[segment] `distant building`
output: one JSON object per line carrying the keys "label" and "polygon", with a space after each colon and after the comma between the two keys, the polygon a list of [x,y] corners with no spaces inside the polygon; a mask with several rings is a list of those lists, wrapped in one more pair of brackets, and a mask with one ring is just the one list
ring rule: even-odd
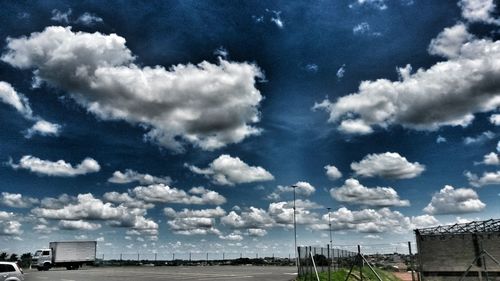
{"label": "distant building", "polygon": [[500,281],[500,267],[497,263],[500,259],[500,219],[489,220],[419,229],[415,230],[418,253],[418,257],[417,268],[420,273],[420,281],[458,281],[467,273],[463,279],[465,281],[479,280],[492,281]]}

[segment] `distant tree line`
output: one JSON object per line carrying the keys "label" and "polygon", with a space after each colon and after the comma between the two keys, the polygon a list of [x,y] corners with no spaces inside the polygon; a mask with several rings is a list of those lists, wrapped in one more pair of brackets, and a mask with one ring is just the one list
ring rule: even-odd
{"label": "distant tree line", "polygon": [[22,254],[19,258],[18,254],[13,253],[9,255],[7,252],[1,252],[0,255],[0,261],[6,261],[17,262],[20,266],[24,268],[28,268],[30,265],[32,261],[32,254],[30,253],[26,253]]}

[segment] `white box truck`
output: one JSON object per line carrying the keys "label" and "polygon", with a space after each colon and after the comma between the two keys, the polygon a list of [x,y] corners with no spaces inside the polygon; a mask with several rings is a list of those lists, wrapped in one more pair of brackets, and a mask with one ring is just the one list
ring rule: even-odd
{"label": "white box truck", "polygon": [[85,264],[89,265],[94,264],[96,257],[96,251],[97,241],[65,241],[61,242],[49,242],[49,249],[41,249],[36,251],[31,263],[40,271],[44,270],[46,271],[53,267],[65,267],[69,270],[77,269]]}

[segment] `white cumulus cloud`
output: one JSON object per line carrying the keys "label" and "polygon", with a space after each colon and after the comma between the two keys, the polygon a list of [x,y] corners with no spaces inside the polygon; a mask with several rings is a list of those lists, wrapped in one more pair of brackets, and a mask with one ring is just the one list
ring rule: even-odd
{"label": "white cumulus cloud", "polygon": [[454,26],[446,28],[434,39],[432,39],[427,51],[431,54],[441,56],[447,58],[452,58],[456,57],[460,54],[460,50],[463,44],[473,38],[472,34],[467,31],[467,27],[464,23],[459,23]]}
{"label": "white cumulus cloud", "polygon": [[493,152],[490,153],[485,155],[484,156],[483,161],[476,164],[493,165],[500,165],[500,159],[497,153]]}
{"label": "white cumulus cloud", "polygon": [[0,236],[18,236],[22,234],[23,232],[21,223],[17,217],[16,214],[12,213],[12,212],[0,211]]}
{"label": "white cumulus cloud", "polygon": [[474,137],[468,137],[464,138],[464,143],[465,145],[469,145],[480,144],[492,139],[495,137],[495,133],[494,133],[490,131],[486,131]]}
{"label": "white cumulus cloud", "polygon": [[331,197],[340,202],[370,206],[388,207],[391,206],[409,206],[410,202],[407,200],[402,200],[394,189],[390,187],[378,187],[372,188],[366,187],[359,183],[359,181],[355,179],[347,179],[342,187],[330,189]]}
{"label": "white cumulus cloud", "polygon": [[252,206],[248,210],[240,212],[240,215],[234,211],[232,211],[227,215],[221,218],[221,223],[231,228],[238,229],[261,229],[273,227],[275,224],[275,222],[264,209],[258,208]]}
{"label": "white cumulus cloud", "polygon": [[500,171],[492,172],[484,172],[481,177],[477,175],[466,170],[465,174],[470,184],[475,187],[480,187],[488,185],[496,185],[500,184]]}
{"label": "white cumulus cloud", "polygon": [[269,181],[274,179],[273,175],[260,166],[250,166],[237,157],[232,157],[229,155],[223,154],[211,162],[207,168],[202,169],[192,165],[185,165],[194,173],[203,175],[211,179],[213,183],[220,185],[228,185],[232,186],[236,184],[258,182],[265,181]]}
{"label": "white cumulus cloud", "polygon": [[[494,41],[488,38],[482,39],[473,38],[465,29],[463,23],[443,31],[431,44],[429,51],[434,54],[445,56],[446,60],[438,62],[427,69],[420,68],[413,73],[411,65],[398,69],[400,79],[396,81],[381,78],[373,81],[361,81],[357,92],[339,98],[335,101],[325,100],[320,103],[316,103],[313,108],[325,110],[329,115],[328,122],[340,124],[340,130],[346,133],[369,134],[375,127],[384,128],[394,125],[400,125],[409,129],[434,131],[443,126],[468,126],[474,118],[474,114],[495,110],[500,104],[500,83],[497,78],[500,74],[500,41]],[[361,26],[358,30],[367,30]]]}
{"label": "white cumulus cloud", "polygon": [[338,170],[338,168],[332,165],[327,165],[323,168],[326,170],[326,174],[329,179],[332,180],[336,180],[342,177],[342,173]]}
{"label": "white cumulus cloud", "polygon": [[215,191],[208,190],[202,187],[190,188],[189,193],[183,190],[172,187],[162,184],[153,184],[155,185],[143,186],[137,186],[132,191],[136,197],[147,202],[174,203],[181,204],[191,204],[200,205],[204,204],[219,205],[226,203],[226,198]]}
{"label": "white cumulus cloud", "polygon": [[470,22],[480,22],[498,25],[500,25],[500,20],[493,18],[492,13],[495,11],[496,7],[494,0],[460,0],[459,5],[462,10],[462,16]]}
{"label": "white cumulus cloud", "polygon": [[420,175],[425,170],[425,166],[417,162],[411,163],[404,157],[397,153],[389,152],[378,154],[370,154],[366,156],[359,162],[355,162],[351,163],[351,167],[357,175],[365,177],[379,177],[391,179],[405,179],[414,178]]}
{"label": "white cumulus cloud", "polygon": [[64,12],[57,9],[53,9],[52,11],[52,15],[51,20],[54,21],[68,24],[70,21],[70,17],[72,13],[72,12],[71,8]]}
{"label": "white cumulus cloud", "polygon": [[140,182],[138,183],[144,185],[159,184],[157,183],[169,184],[173,181],[169,176],[163,177],[158,177],[147,174],[140,173],[136,171],[130,169],[126,169],[125,172],[115,171],[112,176],[108,180],[108,182],[119,184],[125,184],[133,182]]}
{"label": "white cumulus cloud", "polygon": [[263,78],[263,73],[256,65],[245,62],[241,63],[228,61],[221,58],[217,65],[205,61],[198,64],[180,64],[166,68],[162,66],[144,67],[134,64],[135,58],[125,45],[126,39],[115,34],[106,35],[99,33],[73,32],[70,27],[51,26],[40,32],[36,32],[27,37],[8,38],[6,50],[1,58],[4,62],[21,69],[35,69],[36,78],[63,89],[80,105],[103,120],[123,120],[135,125],[140,125],[147,130],[146,138],[175,151],[182,151],[186,142],[207,150],[213,150],[233,143],[237,143],[249,136],[259,134],[261,130],[253,126],[261,118],[258,108],[263,97],[255,86],[257,79]]}
{"label": "white cumulus cloud", "polygon": [[252,228],[247,230],[249,236],[263,237],[263,236],[267,235],[267,231],[264,229],[254,228]]}
{"label": "white cumulus cloud", "polygon": [[70,230],[79,230],[92,231],[101,228],[101,225],[97,223],[91,223],[86,221],[80,220],[61,220],[58,225],[61,229]]}
{"label": "white cumulus cloud", "polygon": [[473,189],[465,188],[459,188],[455,189],[453,186],[447,185],[442,189],[438,192],[434,194],[432,198],[430,203],[424,208],[424,211],[429,214],[454,214],[478,212],[482,211],[486,206],[479,198],[477,194]]}
{"label": "white cumulus cloud", "polygon": [[226,215],[226,211],[220,207],[219,206],[213,209],[204,209],[198,210],[184,209],[181,211],[176,211],[172,208],[168,207],[164,209],[164,213],[167,217],[174,218],[180,218],[197,217],[212,218],[221,217],[225,215]]}
{"label": "white cumulus cloud", "polygon": [[289,192],[289,193],[293,192],[295,186],[295,191],[297,195],[308,196],[312,195],[316,190],[314,186],[307,182],[301,181],[298,182],[290,186],[278,186],[277,188],[277,192],[280,193]]}
{"label": "white cumulus cloud", "polygon": [[[352,230],[363,233],[384,233],[388,232],[399,233],[406,233],[412,230],[413,226],[412,219],[397,211],[393,211],[388,208],[372,209],[350,210],[344,207],[342,207],[337,210],[330,212],[330,220],[332,225],[332,229],[336,231],[348,230]],[[312,229],[323,230],[327,230],[328,228],[329,217],[328,213],[322,216],[322,223],[313,225],[311,227]]]}
{"label": "white cumulus cloud", "polygon": [[29,155],[24,155],[20,160],[18,164],[10,163],[8,164],[15,169],[25,169],[37,174],[49,176],[72,177],[85,174],[97,172],[100,170],[100,166],[97,161],[91,158],[86,158],[79,164],[74,167],[73,165],[62,160],[55,161],[43,160],[33,156]]}
{"label": "white cumulus cloud", "polygon": [[50,136],[58,136],[60,132],[61,126],[61,125],[53,123],[43,120],[38,120],[33,126],[26,131],[25,136],[26,138],[30,138],[35,135]]}
{"label": "white cumulus cloud", "polygon": [[94,14],[88,13],[90,12],[85,12],[77,18],[76,23],[80,23],[84,25],[90,26],[103,22],[103,19],[100,17]]}
{"label": "white cumulus cloud", "polygon": [[15,220],[11,220],[7,221],[0,221],[0,236],[4,235],[7,236],[18,236],[22,234],[23,230],[21,229],[22,225],[19,221]]}
{"label": "white cumulus cloud", "polygon": [[[40,218],[58,220],[76,221],[83,220],[87,221],[91,220],[106,221],[110,226],[121,227],[129,227],[147,235],[157,235],[158,231],[158,224],[154,221],[145,217],[147,213],[144,208],[128,207],[123,204],[115,205],[108,202],[104,203],[101,199],[95,198],[91,193],[80,194],[75,198],[60,197],[60,199],[68,203],[57,206],[44,206],[38,207],[31,210],[32,214]],[[73,224],[77,225],[81,223],[61,223],[70,225]],[[85,226],[85,223],[80,224]]]}
{"label": "white cumulus cloud", "polygon": [[500,125],[500,114],[492,114],[489,119],[490,122],[495,125],[498,126]]}
{"label": "white cumulus cloud", "polygon": [[234,232],[227,235],[221,235],[220,234],[219,239],[223,240],[236,241],[242,241],[244,239],[242,235]]}
{"label": "white cumulus cloud", "polygon": [[353,9],[354,8],[366,5],[366,6],[370,6],[377,9],[381,10],[385,10],[388,8],[386,2],[386,0],[355,0],[353,3],[349,4],[349,8]]}
{"label": "white cumulus cloud", "polygon": [[10,207],[15,208],[29,208],[33,206],[34,205],[39,203],[39,200],[35,198],[23,196],[23,195],[18,193],[14,193],[2,192],[1,195],[0,200],[0,204]]}

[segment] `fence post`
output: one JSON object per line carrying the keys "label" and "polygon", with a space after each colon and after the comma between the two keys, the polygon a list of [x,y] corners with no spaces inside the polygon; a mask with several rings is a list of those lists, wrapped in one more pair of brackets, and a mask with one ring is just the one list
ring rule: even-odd
{"label": "fence post", "polygon": [[[324,272],[324,267],[323,269],[324,265],[322,262],[321,267],[321,272]],[[321,247],[321,256],[324,256],[323,251],[323,249],[325,248]]]}
{"label": "fence post", "polygon": [[328,260],[328,281],[331,281],[331,266],[332,260],[330,258],[330,244],[327,244],[328,252],[328,258],[327,256]]}
{"label": "fence post", "polygon": [[412,281],[415,281],[414,268],[413,257],[412,252],[411,243],[412,242],[408,241],[408,246],[410,258],[410,262],[412,278]]}
{"label": "fence post", "polygon": [[358,257],[360,261],[360,280],[363,281],[362,269],[363,267],[364,262],[362,258],[361,257],[360,245],[357,245],[358,249],[358,255],[357,259]]}
{"label": "fence post", "polygon": [[[312,265],[312,261],[309,261],[310,265],[311,263],[310,269],[311,267],[311,280],[315,280],[312,278],[314,278],[313,274],[312,270],[313,271]],[[313,247],[309,246],[309,256],[305,258],[309,259],[308,257],[312,256],[312,248]]]}
{"label": "fence post", "polygon": [[[300,267],[296,265],[297,271],[297,275],[300,277],[302,273],[302,271],[301,267]],[[301,253],[300,255],[301,249],[301,247],[298,247],[297,250],[297,254],[298,256],[296,260],[294,261],[297,262],[297,259],[300,259]],[[289,255],[289,261],[291,261],[290,257],[291,255],[290,253]]]}

